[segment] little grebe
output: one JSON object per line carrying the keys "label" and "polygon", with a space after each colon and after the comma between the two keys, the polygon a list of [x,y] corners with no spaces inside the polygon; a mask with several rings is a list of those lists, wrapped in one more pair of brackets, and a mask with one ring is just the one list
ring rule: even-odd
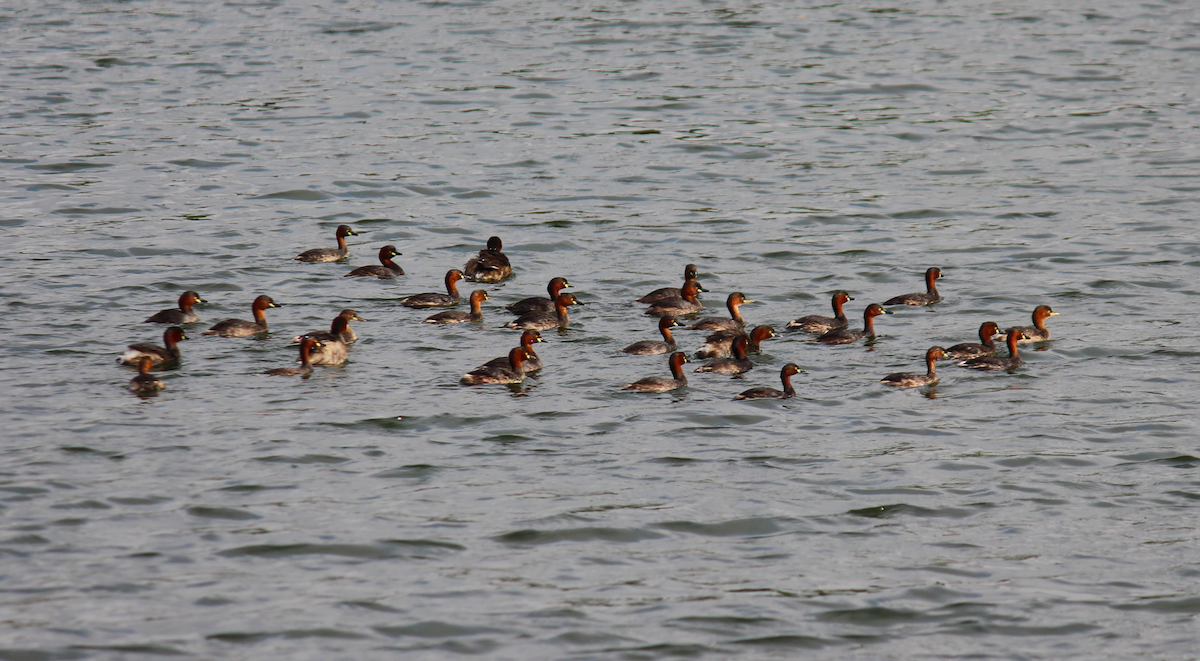
{"label": "little grebe", "polygon": [[[655,290],[644,296],[636,300],[641,303],[648,304],[652,304],[667,298],[682,298],[680,287],[664,287]],[[684,277],[684,283],[691,282],[696,284],[698,291],[707,291],[696,280],[698,272],[697,268],[695,264],[689,264],[685,266]]]}
{"label": "little grebe", "polygon": [[143,358],[150,358],[152,366],[156,366],[178,362],[182,356],[177,344],[180,341],[188,339],[181,327],[173,326],[165,330],[163,336],[164,346],[161,347],[150,343],[140,343],[129,345],[126,352],[117,360],[133,367],[139,364]]}
{"label": "little grebe", "polygon": [[1017,345],[1025,335],[1018,329],[1014,328],[1007,331],[1006,343],[1010,354],[1008,358],[1004,358],[997,356],[985,356],[974,358],[957,363],[961,367],[982,370],[1000,370],[1017,368],[1022,362],[1018,354]]}
{"label": "little grebe", "polygon": [[698,301],[699,286],[694,282],[686,282],[681,288],[680,297],[669,297],[661,299],[654,303],[646,310],[646,314],[659,317],[666,316],[680,316],[695,313],[704,308]]}
{"label": "little grebe", "polygon": [[392,277],[404,275],[403,269],[393,261],[392,257],[402,255],[392,244],[381,247],[378,256],[381,265],[371,265],[359,267],[344,275],[344,277]]}
{"label": "little grebe", "polygon": [[939,381],[936,372],[936,360],[947,357],[947,353],[943,348],[935,346],[928,349],[925,355],[927,373],[923,374],[906,372],[892,373],[881,379],[880,383],[897,387],[915,387],[929,385],[934,385]]}
{"label": "little grebe", "polygon": [[[327,332],[323,331],[311,331],[302,335],[293,337],[292,342],[297,344],[305,337],[313,337],[322,341],[338,341],[348,344],[358,341],[355,331],[349,325],[349,321],[368,321],[359,316],[356,311],[349,309],[343,309],[331,323],[331,330]],[[340,317],[344,322],[337,322]]]}
{"label": "little grebe", "polygon": [[463,270],[466,276],[472,280],[479,282],[495,283],[503,280],[511,276],[512,270],[508,257],[502,253],[503,246],[500,237],[493,236],[489,238],[486,249],[479,251],[478,255],[467,262]]}
{"label": "little grebe", "polygon": [[676,352],[669,355],[668,364],[673,378],[669,378],[658,376],[647,377],[622,387],[626,390],[632,390],[648,392],[665,392],[687,386],[687,379],[682,367],[687,360],[686,356],[681,352]]}
{"label": "little grebe", "polygon": [[260,294],[252,304],[252,314],[255,321],[251,322],[239,319],[227,319],[216,324],[201,334],[206,335],[214,335],[224,337],[247,337],[270,331],[265,315],[265,309],[281,307],[281,305],[274,302],[270,296]]}
{"label": "little grebe", "polygon": [[807,332],[821,334],[834,330],[848,328],[848,319],[843,308],[845,302],[855,300],[845,291],[836,291],[832,299],[832,305],[835,316],[829,317],[818,315],[809,315],[792,320],[786,326],[790,328],[795,328]]}
{"label": "little grebe", "polygon": [[313,349],[321,346],[321,342],[314,338],[310,337],[305,337],[301,342],[299,348],[299,357],[300,367],[296,367],[276,368],[262,372],[266,375],[285,376],[307,376],[313,372],[313,363],[310,355]]}
{"label": "little grebe", "polygon": [[508,353],[508,367],[495,367],[488,365],[482,366],[462,376],[460,380],[460,385],[501,384],[518,383],[524,380],[526,370],[524,365],[527,355],[523,347],[515,347]]}
{"label": "little grebe", "polygon": [[637,355],[655,355],[669,353],[677,349],[677,344],[671,332],[670,327],[679,325],[674,317],[666,316],[659,319],[658,328],[664,339],[662,341],[656,340],[645,340],[634,343],[622,349],[621,352]]}
{"label": "little grebe", "polygon": [[[521,336],[520,347],[524,349],[526,356],[523,362],[523,368],[526,374],[542,369],[543,363],[532,347],[533,343],[544,342],[539,332],[532,330],[524,330]],[[509,356],[503,356],[489,361],[480,367],[508,368],[510,365]]]}
{"label": "little grebe", "polygon": [[848,344],[864,338],[875,338],[875,333],[872,319],[880,314],[891,314],[878,304],[873,303],[867,307],[864,313],[864,328],[861,332],[847,329],[832,330],[816,338],[816,341],[828,344]]}
{"label": "little grebe", "polygon": [[348,333],[352,333],[349,328],[349,318],[341,315],[333,319],[330,332],[320,332],[307,334],[298,338],[301,343],[306,337],[318,340],[319,344],[314,346],[310,353],[312,365],[318,365],[339,366],[345,363],[348,358],[348,341],[344,339]]}
{"label": "little grebe", "polygon": [[925,277],[927,293],[915,293],[907,294],[891,298],[884,302],[883,305],[927,305],[936,303],[942,299],[936,290],[935,280],[943,276],[939,267],[930,267],[925,273]]}
{"label": "little grebe", "polygon": [[708,372],[728,374],[741,374],[753,369],[753,364],[748,357],[748,348],[749,340],[747,336],[743,335],[734,338],[732,345],[733,358],[716,358],[697,368],[694,372]]}
{"label": "little grebe", "polygon": [[[695,354],[697,358],[716,358],[727,357],[731,355],[733,340],[740,336],[748,336],[744,329],[719,331],[709,335]],[[748,335],[749,340],[748,353],[759,353],[761,342],[767,339],[778,337],[772,326],[762,325],[754,328]]]}
{"label": "little grebe", "polygon": [[796,393],[791,381],[791,376],[805,372],[793,363],[787,363],[781,370],[780,376],[783,387],[783,391],[768,387],[757,387],[746,390],[734,397],[734,401],[739,400],[765,398],[779,398],[784,399],[794,397]]}
{"label": "little grebe", "polygon": [[444,282],[447,292],[446,294],[438,293],[424,293],[411,296],[402,300],[401,304],[407,307],[415,308],[448,307],[458,304],[460,297],[456,283],[464,277],[462,271],[453,268],[444,276]]}
{"label": "little grebe", "polygon": [[568,293],[562,293],[555,300],[555,312],[537,311],[526,313],[501,327],[530,330],[548,330],[556,327],[565,328],[570,322],[567,306],[584,304],[577,300],[574,294]]}
{"label": "little grebe", "polygon": [[520,315],[531,311],[542,311],[553,312],[555,308],[555,301],[562,289],[571,287],[566,278],[556,277],[549,281],[547,289],[550,298],[540,297],[530,297],[508,305],[505,309],[514,314]]}
{"label": "little grebe", "polygon": [[445,311],[432,315],[424,320],[424,323],[439,324],[451,324],[471,322],[478,322],[483,321],[482,302],[490,299],[485,290],[480,289],[472,292],[469,298],[470,312],[454,310]]}
{"label": "little grebe", "polygon": [[1019,340],[1020,343],[1045,341],[1050,339],[1050,330],[1045,326],[1045,322],[1048,317],[1057,316],[1059,313],[1054,312],[1049,305],[1039,305],[1032,313],[1033,326],[1018,326],[1007,330],[1013,330],[1014,328],[1022,333],[1025,338]]}
{"label": "little grebe", "polygon": [[129,383],[128,388],[137,394],[146,395],[154,394],[165,388],[164,382],[149,373],[152,366],[152,359],[148,356],[142,356],[138,362],[139,373]]}
{"label": "little grebe", "polygon": [[995,336],[999,334],[999,328],[995,322],[987,321],[980,326],[979,333],[980,343],[961,343],[952,346],[946,350],[946,357],[960,361],[983,356],[993,355],[997,349],[994,340]]}
{"label": "little grebe", "polygon": [[345,236],[357,236],[349,225],[339,225],[335,232],[338,248],[319,248],[307,250],[296,256],[294,260],[305,262],[335,262],[348,257],[349,251],[345,240]]}
{"label": "little grebe", "polygon": [[742,292],[733,292],[728,296],[726,305],[731,318],[708,317],[701,320],[687,327],[688,330],[705,330],[709,331],[732,330],[743,328],[745,323],[740,313],[740,305],[755,302],[746,298]]}
{"label": "little grebe", "polygon": [[178,299],[178,309],[171,309],[163,310],[146,319],[145,323],[160,323],[183,324],[196,323],[200,321],[199,317],[192,309],[194,304],[207,302],[195,291],[185,291]]}

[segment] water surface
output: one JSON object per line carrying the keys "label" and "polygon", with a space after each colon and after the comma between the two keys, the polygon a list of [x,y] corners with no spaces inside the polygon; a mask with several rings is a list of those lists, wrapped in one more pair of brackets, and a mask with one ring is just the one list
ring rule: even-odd
{"label": "water surface", "polygon": [[[1022,2],[847,4],[583,3],[18,3],[0,11],[5,239],[3,402],[3,659],[116,659],[187,655],[234,659],[423,658],[619,659],[714,658],[940,659],[1194,658],[1200,596],[1194,520],[1200,495],[1195,327],[1198,271],[1196,107],[1199,14],[1188,3],[1104,3],[1053,9]],[[686,263],[699,264],[709,315],[736,289],[758,302],[742,309],[749,322],[779,328],[745,378],[693,374],[688,389],[660,396],[620,392],[626,382],[665,371],[665,358],[625,356],[617,350],[656,331],[633,298],[678,281]],[[540,293],[556,275],[569,277],[582,302],[569,328],[537,346],[548,368],[518,388],[457,386],[459,375],[516,344],[500,305]],[[980,322],[1025,323],[1035,305],[1053,305],[1052,342],[1022,349],[1026,364],[1014,373],[972,374],[946,364],[936,388],[899,391],[875,383],[890,371],[919,370],[926,347],[973,340]],[[485,323],[432,328],[398,299],[434,290],[494,234],[503,237],[517,275],[490,290]],[[878,318],[876,343],[824,348],[782,326],[802,314],[825,313],[833,290],[850,290],[855,324],[865,304],[921,288],[922,271],[942,267],[943,302]],[[139,322],[192,288],[208,299],[162,395],[142,400],[123,389],[133,372],[113,362],[127,343],[158,340],[163,328]],[[293,334],[324,327],[345,306],[365,316],[350,363],[300,381],[256,374],[294,361]],[[247,314],[261,292],[278,300],[269,337],[247,341],[200,336],[211,322]],[[741,389],[772,384],[786,361],[803,366],[793,401],[731,402]],[[407,275],[390,282],[341,278],[391,242]],[[331,242],[340,223],[356,228],[345,264],[302,264],[290,257]]]}

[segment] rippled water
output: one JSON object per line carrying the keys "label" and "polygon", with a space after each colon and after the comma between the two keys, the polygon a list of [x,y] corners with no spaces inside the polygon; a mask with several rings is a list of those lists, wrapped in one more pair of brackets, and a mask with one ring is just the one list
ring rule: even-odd
{"label": "rippled water", "polygon": [[[1187,2],[1103,3],[1047,9],[1030,2],[777,3],[234,3],[47,1],[0,8],[5,236],[3,402],[1,659],[116,659],[184,655],[229,659],[446,658],[462,655],[520,659],[794,658],[1194,659],[1200,598],[1195,521],[1200,496],[1197,388],[1197,108],[1200,12]],[[745,378],[693,374],[689,388],[664,396],[620,392],[622,383],[666,371],[664,358],[620,355],[619,347],[657,334],[634,297],[679,280],[685,263],[698,263],[711,315],[734,289],[757,301],[742,310],[752,325],[826,312],[831,291],[849,289],[856,321],[867,303],[918,289],[925,267],[942,266],[944,302],[879,318],[877,343],[824,348],[793,332],[768,342]],[[1043,302],[1061,313],[1016,373],[972,374],[945,364],[938,387],[900,392],[875,383],[888,372],[918,369],[928,345],[972,341],[982,320],[1021,324]],[[516,344],[499,305],[542,292],[552,276],[568,276],[585,305],[538,349],[548,367],[521,387],[458,387],[457,376]],[[493,234],[503,236],[517,275],[491,291],[484,324],[432,328],[398,299],[439,285]],[[161,396],[141,400],[123,389],[133,373],[112,362],[127,343],[159,340],[163,328],[139,322],[191,288],[208,298]],[[300,381],[256,374],[294,361],[293,334],[323,327],[344,306],[364,315],[351,363]],[[213,321],[243,316],[260,292],[281,301],[266,340],[201,337]],[[390,283],[340,278],[392,242],[408,275]],[[731,402],[745,387],[777,384],[780,365],[801,364],[794,401]],[[306,248],[329,246],[338,223],[358,230],[345,264],[302,264],[289,259]]]}

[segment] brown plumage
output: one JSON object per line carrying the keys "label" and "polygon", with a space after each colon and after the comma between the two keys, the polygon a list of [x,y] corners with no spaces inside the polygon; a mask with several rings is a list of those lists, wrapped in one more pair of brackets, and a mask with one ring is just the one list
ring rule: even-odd
{"label": "brown plumage", "polygon": [[335,233],[338,248],[318,248],[305,251],[295,257],[294,260],[305,262],[333,262],[338,261],[348,256],[349,252],[346,244],[345,237],[358,235],[347,225],[339,225]]}
{"label": "brown plumage", "polygon": [[854,300],[846,291],[836,291],[832,298],[832,306],[834,313],[834,317],[828,317],[820,315],[809,315],[792,320],[785,327],[794,328],[807,332],[821,334],[834,330],[848,328],[848,319],[843,308],[845,302]]}
{"label": "brown plumage", "polygon": [[925,279],[927,290],[925,293],[916,293],[906,294],[894,297],[885,301],[882,305],[927,305],[936,303],[942,299],[937,291],[935,281],[942,276],[940,268],[936,267],[930,267],[925,273]]}
{"label": "brown plumage", "polygon": [[768,387],[757,387],[746,390],[733,398],[735,401],[740,400],[764,398],[791,398],[795,396],[795,390],[791,382],[791,376],[805,372],[793,363],[787,363],[781,370],[780,376],[783,387],[783,391]]}
{"label": "brown plumage", "polygon": [[400,301],[403,306],[414,308],[449,307],[459,303],[460,295],[457,289],[457,282],[463,278],[464,274],[459,269],[450,269],[444,277],[444,284],[448,293],[424,293],[411,296]]}
{"label": "brown plumage", "polygon": [[890,374],[881,379],[880,383],[897,387],[916,387],[936,384],[939,380],[936,371],[936,360],[947,357],[946,351],[941,347],[934,346],[928,349],[925,355],[925,359],[927,367],[927,373],[923,374],[907,372],[902,372]]}
{"label": "brown plumage", "polygon": [[[655,290],[636,300],[641,303],[648,304],[652,304],[667,298],[681,298],[681,287],[664,287]],[[684,283],[690,282],[694,282],[699,292],[707,291],[696,280],[698,273],[697,268],[695,264],[689,264],[685,266],[684,275]]]}
{"label": "brown plumage", "polygon": [[392,257],[402,255],[393,245],[386,245],[379,250],[378,258],[381,264],[358,267],[345,275],[344,277],[392,277],[404,275],[403,269],[393,261]]}
{"label": "brown plumage", "polygon": [[682,352],[673,352],[668,359],[668,366],[672,374],[672,378],[657,376],[647,377],[624,386],[623,390],[632,390],[648,392],[665,392],[687,386],[687,379],[681,366],[688,360]]}
{"label": "brown plumage", "polygon": [[891,314],[878,304],[873,303],[864,310],[864,329],[860,331],[841,329],[830,331],[816,338],[815,341],[827,344],[848,344],[863,338],[875,338],[875,333],[872,319],[880,314]]}
{"label": "brown plumage", "polygon": [[493,283],[501,281],[511,276],[512,270],[508,257],[502,253],[503,246],[501,240],[497,235],[489,238],[486,249],[479,251],[478,255],[470,259],[464,267],[463,271],[466,277],[475,281]]}
{"label": "brown plumage", "polygon": [[163,310],[146,319],[144,323],[160,323],[183,324],[196,323],[200,321],[199,317],[192,309],[194,304],[207,302],[195,291],[185,291],[178,299],[178,309],[171,309]]}

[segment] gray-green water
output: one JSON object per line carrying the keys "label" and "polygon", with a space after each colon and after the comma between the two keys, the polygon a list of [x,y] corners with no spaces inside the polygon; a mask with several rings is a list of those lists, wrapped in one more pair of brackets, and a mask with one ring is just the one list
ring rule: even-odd
{"label": "gray-green water", "polygon": [[[1190,3],[903,2],[887,4],[89,2],[12,2],[0,11],[4,262],[0,490],[0,659],[343,658],[665,659],[669,658],[980,659],[1196,658],[1200,579],[1195,522],[1200,494],[1195,326],[1200,268],[1197,123],[1200,14]],[[661,396],[620,392],[622,383],[665,372],[665,358],[624,356],[619,347],[658,335],[633,298],[679,280],[685,263],[698,263],[711,315],[735,289],[758,301],[742,310],[752,325],[826,312],[831,291],[849,289],[855,325],[865,304],[919,289],[925,267],[942,266],[944,302],[879,318],[874,346],[821,347],[792,332],[770,341],[745,379],[693,373],[689,389]],[[520,388],[457,386],[459,375],[516,344],[500,305],[539,293],[555,275],[568,276],[583,302],[568,331],[537,346],[547,368]],[[971,374],[947,364],[935,389],[896,391],[875,382],[890,371],[919,370],[926,347],[973,340],[982,320],[1024,324],[1037,304],[1054,305],[1053,341],[1023,350],[1026,364],[1013,374]],[[397,304],[402,295],[433,290],[493,234],[503,236],[517,275],[491,291],[485,322],[441,329]],[[208,298],[161,396],[142,400],[123,389],[133,373],[113,361],[128,343],[160,340],[162,327],[139,323],[191,288]],[[300,381],[256,374],[294,361],[293,334],[322,327],[344,306],[365,316],[350,363]],[[281,301],[266,340],[201,337],[208,324],[247,314],[260,292]],[[388,283],[341,278],[392,242],[408,275]],[[737,391],[777,383],[784,362],[802,365],[794,401],[730,402]],[[329,246],[338,223],[358,230],[346,264],[301,264],[290,258],[306,248]]]}

